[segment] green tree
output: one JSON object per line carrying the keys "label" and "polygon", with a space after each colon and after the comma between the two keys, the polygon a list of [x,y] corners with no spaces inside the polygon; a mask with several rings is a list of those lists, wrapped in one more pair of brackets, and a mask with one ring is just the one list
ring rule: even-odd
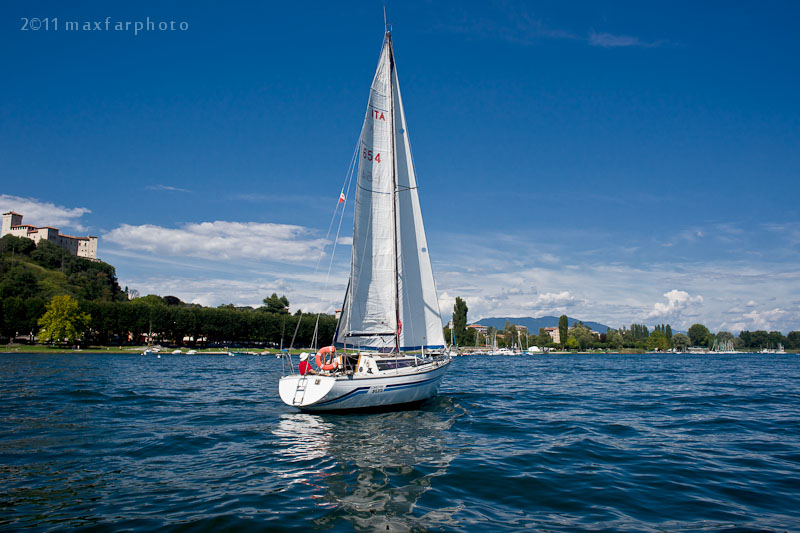
{"label": "green tree", "polygon": [[738,338],[741,340],[742,344],[743,347],[748,348],[752,346],[751,332],[747,330],[742,330],[744,331],[741,331]]}
{"label": "green tree", "polygon": [[68,255],[71,255],[64,249],[54,243],[43,240],[39,242],[35,250],[31,254],[31,258],[38,264],[48,269],[52,269],[63,270],[66,265]]}
{"label": "green tree", "polygon": [[768,344],[769,348],[777,348],[778,344],[784,344],[786,340],[780,331],[772,331],[768,333]]}
{"label": "green tree", "polygon": [[466,330],[466,334],[465,341],[464,345],[475,346],[478,340],[479,335],[475,328],[469,328],[469,326]]}
{"label": "green tree", "polygon": [[622,348],[624,344],[623,336],[616,330],[608,329],[606,336],[606,341],[609,346],[613,349],[618,350]]}
{"label": "green tree", "polygon": [[183,303],[179,298],[174,296],[169,295],[164,297],[163,298],[164,302],[169,306],[174,306],[183,305]]}
{"label": "green tree", "polygon": [[165,301],[161,296],[150,294],[143,297],[137,298],[134,301],[139,304],[156,305],[166,305]]}
{"label": "green tree", "polygon": [[708,342],[710,337],[710,333],[707,327],[701,324],[693,324],[689,329],[687,333],[691,342],[693,346],[708,346]]}
{"label": "green tree", "polygon": [[746,347],[745,347],[744,343],[740,337],[735,337],[733,341],[734,349],[737,351],[744,351]]}
{"label": "green tree", "polygon": [[786,349],[800,349],[800,331],[790,331],[787,336],[787,344]]}
{"label": "green tree", "polygon": [[4,236],[0,240],[0,254],[12,256],[29,256],[36,248],[36,244],[30,239],[14,236],[9,234]]}
{"label": "green tree", "polygon": [[270,312],[278,314],[289,314],[289,301],[285,295],[278,297],[276,293],[274,293],[269,297],[264,299],[263,302],[267,312]]}
{"label": "green tree", "polygon": [[732,333],[725,331],[720,331],[714,336],[714,340],[719,344],[734,340],[734,337]]}
{"label": "green tree", "polygon": [[567,315],[561,315],[559,318],[558,328],[559,330],[560,341],[562,348],[565,344],[568,336],[568,319]]}
{"label": "green tree", "polygon": [[664,351],[669,349],[670,343],[662,329],[657,329],[651,334],[649,336],[646,342],[647,350],[659,350]]}
{"label": "green tree", "polygon": [[45,314],[39,319],[38,323],[41,328],[40,333],[40,339],[45,339],[49,342],[66,339],[69,344],[73,343],[80,338],[90,323],[90,315],[81,311],[77,301],[69,295],[60,295],[53,297],[47,305]]}
{"label": "green tree", "polygon": [[548,345],[553,341],[551,337],[544,328],[540,328],[538,336],[535,339],[535,344],[540,347],[544,347]]}
{"label": "green tree", "polygon": [[45,312],[45,301],[37,297],[27,299],[24,303],[26,318],[26,326],[25,331],[30,334],[31,338],[30,339],[32,343],[33,337],[37,332],[39,328],[38,325],[38,320]]}
{"label": "green tree", "polygon": [[503,338],[503,343],[505,347],[509,348],[513,348],[518,339],[517,330],[515,325],[508,320],[506,320],[502,334]]}
{"label": "green tree", "polygon": [[596,338],[589,328],[581,323],[577,323],[570,331],[571,332],[570,336],[575,338],[581,350],[585,350],[592,346],[595,342]]}
{"label": "green tree", "polygon": [[2,335],[8,337],[11,342],[19,331],[27,333],[26,309],[22,298],[13,296],[2,299],[3,314]]}
{"label": "green tree", "polygon": [[468,309],[466,302],[458,296],[456,298],[453,310],[453,328],[457,344],[462,347],[467,341],[466,336],[467,317]]}
{"label": "green tree", "polygon": [[37,289],[37,279],[31,271],[33,267],[28,263],[17,263],[4,273],[0,285],[0,298],[17,297],[24,299],[30,298],[36,295]]}
{"label": "green tree", "polygon": [[681,333],[677,333],[673,335],[671,340],[674,347],[677,351],[685,351],[690,344],[690,338],[686,335]]}
{"label": "green tree", "polygon": [[575,337],[571,335],[570,335],[566,341],[565,346],[568,350],[572,350],[577,349],[580,347],[579,343]]}
{"label": "green tree", "polygon": [[750,347],[755,348],[767,348],[769,345],[769,338],[768,333],[764,330],[758,330],[750,333]]}

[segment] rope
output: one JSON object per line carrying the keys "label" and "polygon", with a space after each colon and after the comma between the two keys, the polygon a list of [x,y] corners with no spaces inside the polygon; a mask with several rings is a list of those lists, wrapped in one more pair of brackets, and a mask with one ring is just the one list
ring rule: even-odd
{"label": "rope", "polygon": [[[340,215],[335,240],[334,238],[328,269],[323,287],[322,296],[324,302],[327,298],[327,289],[336,249],[338,242],[348,198],[350,194],[351,185],[358,154],[360,150],[361,137],[359,137],[345,178],[342,190],[346,190],[347,193],[343,202],[337,202],[325,242],[327,243],[328,238],[340,204],[342,204],[342,209]],[[322,311],[317,313],[312,340],[312,348],[316,351],[319,331],[319,321]],[[318,268],[321,261],[321,256],[316,267]],[[316,275],[317,269],[314,270]]]}

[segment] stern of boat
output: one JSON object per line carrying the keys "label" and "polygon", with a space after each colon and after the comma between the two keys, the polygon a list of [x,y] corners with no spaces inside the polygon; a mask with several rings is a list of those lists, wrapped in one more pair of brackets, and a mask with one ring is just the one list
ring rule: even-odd
{"label": "stern of boat", "polygon": [[282,400],[285,404],[295,407],[302,408],[315,404],[325,397],[331,391],[337,380],[331,376],[309,375],[303,376],[299,375],[283,376],[279,382],[279,393]]}

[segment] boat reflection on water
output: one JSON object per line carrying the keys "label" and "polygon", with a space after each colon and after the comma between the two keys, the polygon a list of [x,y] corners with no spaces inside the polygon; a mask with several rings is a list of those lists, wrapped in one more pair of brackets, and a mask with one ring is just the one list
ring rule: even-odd
{"label": "boat reflection on water", "polygon": [[[403,530],[457,525],[453,516],[461,507],[442,506],[448,502],[440,493],[427,499],[422,497],[432,488],[436,477],[444,475],[451,463],[461,451],[448,432],[457,418],[463,415],[463,410],[449,397],[438,397],[419,410],[363,415],[322,415],[299,413],[283,415],[275,431],[288,458],[297,468],[283,474],[288,478],[317,488],[312,497],[325,512],[314,520],[315,527],[331,527],[344,520],[357,529]],[[314,467],[309,468],[308,460],[314,460]]]}

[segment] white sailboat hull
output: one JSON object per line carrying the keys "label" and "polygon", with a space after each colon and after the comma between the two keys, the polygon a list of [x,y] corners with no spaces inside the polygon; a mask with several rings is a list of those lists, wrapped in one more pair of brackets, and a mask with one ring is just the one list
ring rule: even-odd
{"label": "white sailboat hull", "polygon": [[281,399],[288,405],[307,411],[325,411],[380,408],[423,401],[436,395],[441,381],[451,361],[443,360],[420,366],[416,372],[392,374],[387,372],[374,377],[357,375],[353,376],[290,375],[280,379],[279,388]]}

